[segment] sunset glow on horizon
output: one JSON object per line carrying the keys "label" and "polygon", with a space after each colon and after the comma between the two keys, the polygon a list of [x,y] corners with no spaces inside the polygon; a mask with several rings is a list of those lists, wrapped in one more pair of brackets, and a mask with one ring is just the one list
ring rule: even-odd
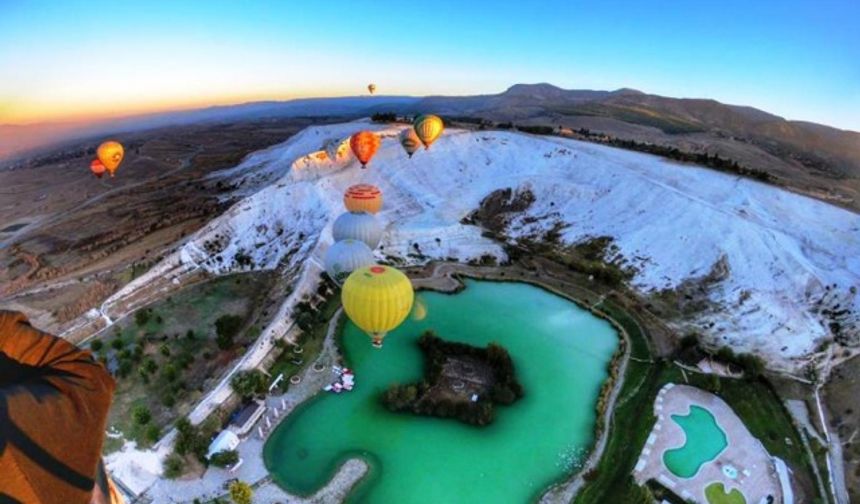
{"label": "sunset glow on horizon", "polygon": [[408,10],[400,2],[83,2],[0,2],[0,124],[22,124],[52,121],[82,121],[254,101],[364,94],[367,82],[378,82],[380,95],[458,95],[499,93],[516,82],[548,82],[569,89],[613,89],[629,87],[664,96],[713,98],[726,103],[749,105],[783,116],[860,130],[860,36],[851,24],[860,16],[857,2],[745,4],[740,2],[715,5],[670,3],[645,6],[630,2],[601,5],[550,1],[524,9],[516,2],[435,2],[430,9]]}

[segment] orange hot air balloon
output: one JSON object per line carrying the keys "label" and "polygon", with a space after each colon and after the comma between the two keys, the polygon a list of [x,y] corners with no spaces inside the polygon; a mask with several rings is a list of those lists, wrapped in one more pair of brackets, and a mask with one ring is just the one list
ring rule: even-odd
{"label": "orange hot air balloon", "polygon": [[119,142],[113,141],[106,141],[97,147],[97,156],[112,178],[124,157],[124,148]]}
{"label": "orange hot air balloon", "polygon": [[380,146],[381,141],[378,135],[369,131],[360,131],[350,137],[350,146],[353,152],[362,164],[362,168],[366,168],[367,164],[375,154]]}
{"label": "orange hot air balloon", "polygon": [[366,212],[372,214],[376,214],[381,209],[382,203],[382,192],[378,187],[368,184],[356,184],[348,188],[344,195],[344,206],[351,212]]}
{"label": "orange hot air balloon", "polygon": [[103,174],[105,173],[106,169],[103,163],[99,159],[95,159],[90,163],[90,168],[93,174],[98,178],[102,178]]}
{"label": "orange hot air balloon", "polygon": [[377,88],[376,84],[372,83],[368,84],[367,88],[371,95],[374,94]]}

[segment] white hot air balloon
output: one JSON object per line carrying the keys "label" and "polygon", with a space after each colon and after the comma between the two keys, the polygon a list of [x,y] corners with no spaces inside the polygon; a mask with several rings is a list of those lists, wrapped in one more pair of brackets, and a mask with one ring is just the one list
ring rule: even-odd
{"label": "white hot air balloon", "polygon": [[349,239],[360,240],[373,250],[380,244],[383,230],[381,226],[375,217],[369,213],[361,212],[346,212],[338,217],[333,223],[332,234],[335,241],[339,241]]}
{"label": "white hot air balloon", "polygon": [[341,147],[344,143],[343,140],[335,139],[330,139],[323,143],[323,149],[326,153],[328,157],[331,161],[337,161],[338,153]]}
{"label": "white hot air balloon", "polygon": [[353,271],[362,267],[372,265],[376,263],[372,250],[363,241],[351,239],[345,239],[334,243],[326,252],[324,263],[326,271],[331,278],[340,286]]}

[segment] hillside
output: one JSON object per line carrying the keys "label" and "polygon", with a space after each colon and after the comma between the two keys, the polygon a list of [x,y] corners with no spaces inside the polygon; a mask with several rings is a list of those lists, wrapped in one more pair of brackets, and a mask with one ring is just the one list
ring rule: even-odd
{"label": "hillside", "polygon": [[[858,346],[860,299],[855,287],[860,281],[860,218],[854,213],[764,184],[692,166],[680,165],[655,157],[572,140],[511,133],[450,130],[431,148],[408,160],[395,138],[402,126],[349,123],[309,128],[282,144],[256,153],[226,172],[236,181],[235,192],[247,196],[187,239],[177,250],[104,303],[111,317],[122,314],[128,301],[160,284],[161,295],[170,290],[170,279],[199,268],[213,274],[279,267],[307,273],[318,271],[319,261],[331,241],[329,224],[342,210],[343,189],[359,181],[377,184],[384,192],[386,232],[379,256],[408,263],[449,258],[466,261],[488,253],[504,259],[502,246],[483,236],[480,228],[460,223],[493,191],[508,188],[534,195],[534,201],[521,211],[507,216],[505,233],[512,238],[547,239],[547,230],[560,230],[560,246],[572,245],[597,236],[610,236],[618,247],[616,258],[636,270],[631,283],[644,295],[662,299],[687,295],[691,287],[708,302],[671,323],[683,332],[698,331],[710,342],[765,356],[770,367],[797,370],[823,341],[831,339],[834,322],[840,326],[841,341],[852,347]],[[344,139],[360,128],[378,129],[383,138],[382,147],[367,170],[360,170],[345,148],[334,163],[318,150],[330,138]]]}

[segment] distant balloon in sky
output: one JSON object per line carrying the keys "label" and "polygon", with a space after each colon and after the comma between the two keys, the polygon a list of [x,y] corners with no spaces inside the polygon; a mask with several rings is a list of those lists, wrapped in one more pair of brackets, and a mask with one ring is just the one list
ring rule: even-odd
{"label": "distant balloon in sky", "polygon": [[124,148],[119,142],[113,141],[106,141],[97,147],[97,156],[112,178],[124,157]]}
{"label": "distant balloon in sky", "polygon": [[372,214],[378,213],[382,205],[382,192],[378,187],[368,184],[356,184],[348,188],[344,194],[344,206],[351,212],[366,212]]}
{"label": "distant balloon in sky", "polygon": [[325,268],[327,273],[338,285],[342,285],[348,276],[354,271],[362,267],[371,265],[376,262],[372,251],[363,241],[349,239],[336,242],[327,250],[324,261]]}
{"label": "distant balloon in sky", "polygon": [[350,146],[352,150],[361,163],[364,169],[367,164],[379,149],[381,141],[379,137],[376,133],[368,131],[360,131],[350,137]]}
{"label": "distant balloon in sky", "polygon": [[338,217],[333,223],[332,234],[335,241],[339,241],[349,239],[359,240],[368,245],[371,249],[375,249],[381,241],[383,230],[377,219],[373,215],[363,212],[346,212]]}
{"label": "distant balloon in sky", "polygon": [[376,84],[372,83],[368,84],[367,88],[371,95],[375,93],[377,87]]}
{"label": "distant balloon in sky", "polygon": [[374,347],[380,348],[387,333],[400,325],[410,313],[414,298],[414,292],[411,282],[407,276],[394,268],[380,265],[374,265],[358,269],[349,276],[344,284],[341,295],[341,300],[346,314],[354,324],[367,333],[372,339]]}
{"label": "distant balloon in sky", "polygon": [[93,174],[98,178],[102,178],[106,170],[104,165],[99,159],[95,159],[90,163],[90,168]]}
{"label": "distant balloon in sky", "polygon": [[442,133],[444,129],[444,124],[441,118],[435,115],[419,115],[414,122],[414,128],[418,137],[427,149],[435,142]]}
{"label": "distant balloon in sky", "polygon": [[403,130],[399,136],[400,142],[410,158],[421,146],[421,141],[417,135],[413,127],[410,127]]}

